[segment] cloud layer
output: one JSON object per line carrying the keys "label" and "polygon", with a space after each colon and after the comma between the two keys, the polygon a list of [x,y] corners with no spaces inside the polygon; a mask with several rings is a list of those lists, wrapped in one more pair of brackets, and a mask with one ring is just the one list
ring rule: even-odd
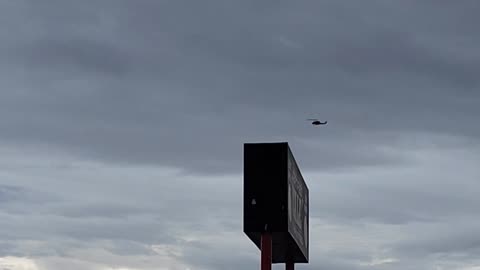
{"label": "cloud layer", "polygon": [[[289,141],[312,192],[311,265],[298,266],[307,269],[474,269],[478,264],[478,212],[480,129],[475,120],[480,112],[479,76],[480,67],[477,4],[472,1],[453,2],[441,1],[260,1],[143,1],[108,0],[100,1],[21,0],[0,2],[0,222],[0,269],[16,270],[95,269],[244,269],[258,266],[258,252],[241,232],[242,144],[246,142]],[[305,119],[315,117],[330,121],[326,127],[314,128]]]}

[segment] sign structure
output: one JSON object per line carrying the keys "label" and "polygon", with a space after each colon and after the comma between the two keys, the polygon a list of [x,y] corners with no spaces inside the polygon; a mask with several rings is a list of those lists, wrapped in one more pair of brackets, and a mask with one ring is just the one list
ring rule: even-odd
{"label": "sign structure", "polygon": [[276,143],[244,143],[244,188],[243,221],[244,232],[258,248],[261,248],[261,235],[267,231],[272,237],[272,263],[308,263],[309,243],[309,192],[301,173],[288,144],[284,142]]}

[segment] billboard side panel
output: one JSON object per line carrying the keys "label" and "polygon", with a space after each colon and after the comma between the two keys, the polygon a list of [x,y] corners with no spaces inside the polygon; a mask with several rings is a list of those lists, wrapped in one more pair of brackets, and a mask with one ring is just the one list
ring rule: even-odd
{"label": "billboard side panel", "polygon": [[297,244],[306,259],[308,260],[309,244],[309,196],[307,187],[291,151],[288,148],[288,230]]}

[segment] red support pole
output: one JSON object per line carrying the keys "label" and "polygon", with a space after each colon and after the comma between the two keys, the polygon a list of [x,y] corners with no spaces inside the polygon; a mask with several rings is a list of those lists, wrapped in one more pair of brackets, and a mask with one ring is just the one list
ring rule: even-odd
{"label": "red support pole", "polygon": [[293,262],[289,261],[291,262],[286,262],[286,270],[294,270],[294,262]]}
{"label": "red support pole", "polygon": [[272,266],[272,237],[270,233],[268,232],[263,232],[261,236],[261,270],[271,270]]}

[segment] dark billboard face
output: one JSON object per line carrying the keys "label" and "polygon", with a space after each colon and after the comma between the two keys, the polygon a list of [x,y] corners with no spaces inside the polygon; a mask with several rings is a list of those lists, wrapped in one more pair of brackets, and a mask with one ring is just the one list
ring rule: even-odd
{"label": "dark billboard face", "polygon": [[308,190],[301,174],[292,155],[289,150],[288,165],[288,200],[289,208],[288,215],[289,231],[295,239],[300,248],[306,257],[308,257],[308,232],[309,234],[308,225]]}

